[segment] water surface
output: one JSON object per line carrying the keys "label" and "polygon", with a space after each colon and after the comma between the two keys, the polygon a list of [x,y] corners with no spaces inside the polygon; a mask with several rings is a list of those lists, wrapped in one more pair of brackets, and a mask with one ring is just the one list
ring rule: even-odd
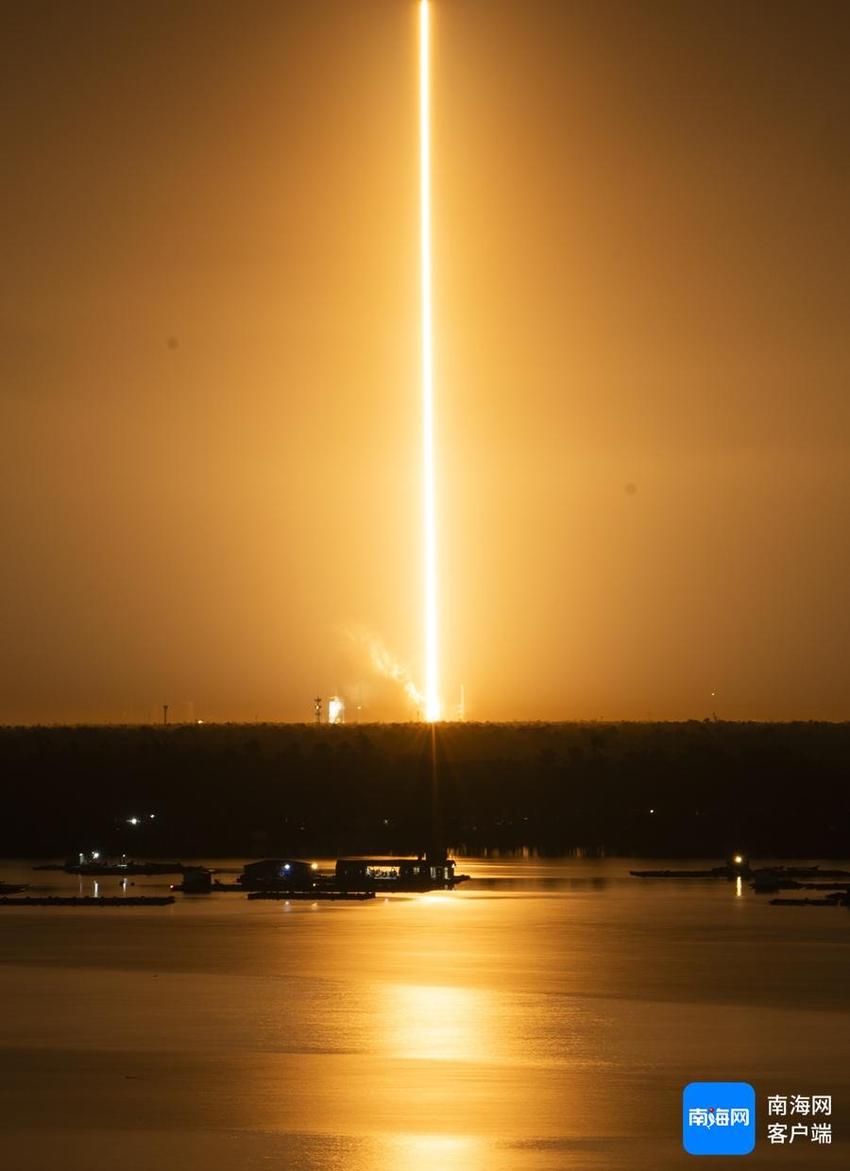
{"label": "water surface", "polygon": [[[680,1147],[681,1089],[690,1080],[747,1080],[755,1084],[761,1109],[766,1093],[832,1093],[834,1146],[765,1147],[763,1110],[759,1145],[748,1167],[836,1168],[850,1163],[850,1019],[846,1010],[850,961],[850,914],[843,909],[783,908],[725,881],[648,883],[628,877],[629,860],[465,861],[476,880],[452,893],[392,897],[365,904],[248,903],[240,894],[181,898],[170,908],[0,909],[0,1157],[5,1168],[77,1171],[107,1162],[129,1171],[211,1171],[292,1168],[308,1171],[395,1171],[433,1166],[448,1171],[650,1171],[694,1165]],[[0,877],[91,894],[93,882],[5,863]],[[128,893],[164,891],[168,879],[138,879]],[[120,893],[118,879],[102,879],[101,894]]]}

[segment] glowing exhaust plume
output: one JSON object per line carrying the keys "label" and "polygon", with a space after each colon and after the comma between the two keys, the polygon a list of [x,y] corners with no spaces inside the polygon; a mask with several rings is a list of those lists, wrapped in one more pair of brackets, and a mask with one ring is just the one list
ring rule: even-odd
{"label": "glowing exhaust plume", "polygon": [[419,50],[420,217],[422,349],[423,457],[423,517],[425,720],[434,721],[440,718],[438,663],[436,522],[436,497],[434,459],[434,416],[431,242],[430,45],[430,14],[428,0],[420,0]]}
{"label": "glowing exhaust plume", "polygon": [[391,681],[399,686],[407,697],[419,711],[424,705],[424,696],[413,680],[409,671],[391,652],[379,637],[363,627],[348,629],[348,635],[353,641],[367,650],[373,670],[380,677]]}

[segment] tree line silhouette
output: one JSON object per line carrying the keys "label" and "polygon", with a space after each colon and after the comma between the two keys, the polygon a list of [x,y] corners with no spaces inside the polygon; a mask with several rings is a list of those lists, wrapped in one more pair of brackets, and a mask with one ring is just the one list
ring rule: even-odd
{"label": "tree line silhouette", "polygon": [[717,857],[733,849],[764,857],[850,856],[850,724],[691,722],[676,723],[458,723],[437,726],[435,770],[429,728],[420,724],[322,726],[308,725],[231,725],[0,727],[0,774],[3,778],[0,853],[7,857],[61,857],[92,848],[136,857],[322,856],[359,852],[418,852],[430,845],[432,832],[432,772],[436,772],[443,844],[462,852],[530,847],[551,855],[578,849],[630,855]]}

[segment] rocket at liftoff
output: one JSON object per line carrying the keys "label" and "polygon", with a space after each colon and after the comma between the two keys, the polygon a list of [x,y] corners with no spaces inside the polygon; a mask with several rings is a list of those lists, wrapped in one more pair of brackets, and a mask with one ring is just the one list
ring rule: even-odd
{"label": "rocket at liftoff", "polygon": [[425,701],[425,719],[432,722],[440,719],[438,648],[438,617],[436,527],[436,496],[434,446],[434,417],[431,216],[430,21],[429,0],[420,0],[419,15],[419,105],[421,293],[422,395],[423,461],[423,566]]}

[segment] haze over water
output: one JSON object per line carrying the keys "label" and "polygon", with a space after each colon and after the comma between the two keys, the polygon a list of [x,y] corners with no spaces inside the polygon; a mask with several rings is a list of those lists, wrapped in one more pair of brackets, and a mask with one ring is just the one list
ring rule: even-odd
{"label": "haze over water", "polygon": [[[780,908],[726,881],[646,884],[628,877],[629,861],[464,862],[476,879],[454,893],[395,897],[364,904],[250,904],[241,895],[183,898],[167,909],[2,910],[4,946],[0,971],[0,1161],[25,1171],[120,1166],[126,1171],[296,1168],[300,1171],[384,1171],[433,1166],[446,1171],[654,1171],[691,1165],[681,1148],[681,1089],[690,1080],[749,1080],[758,1090],[758,1145],[747,1166],[810,1168],[845,1166],[850,1122],[850,1038],[845,998],[850,942],[844,909]],[[764,1144],[766,1093],[833,1094],[835,1146],[815,1149],[808,1143],[779,1151]],[[1,878],[78,887],[78,880],[5,864]],[[117,893],[117,880],[106,879],[100,893]],[[136,889],[163,886],[162,880],[138,880]]]}

